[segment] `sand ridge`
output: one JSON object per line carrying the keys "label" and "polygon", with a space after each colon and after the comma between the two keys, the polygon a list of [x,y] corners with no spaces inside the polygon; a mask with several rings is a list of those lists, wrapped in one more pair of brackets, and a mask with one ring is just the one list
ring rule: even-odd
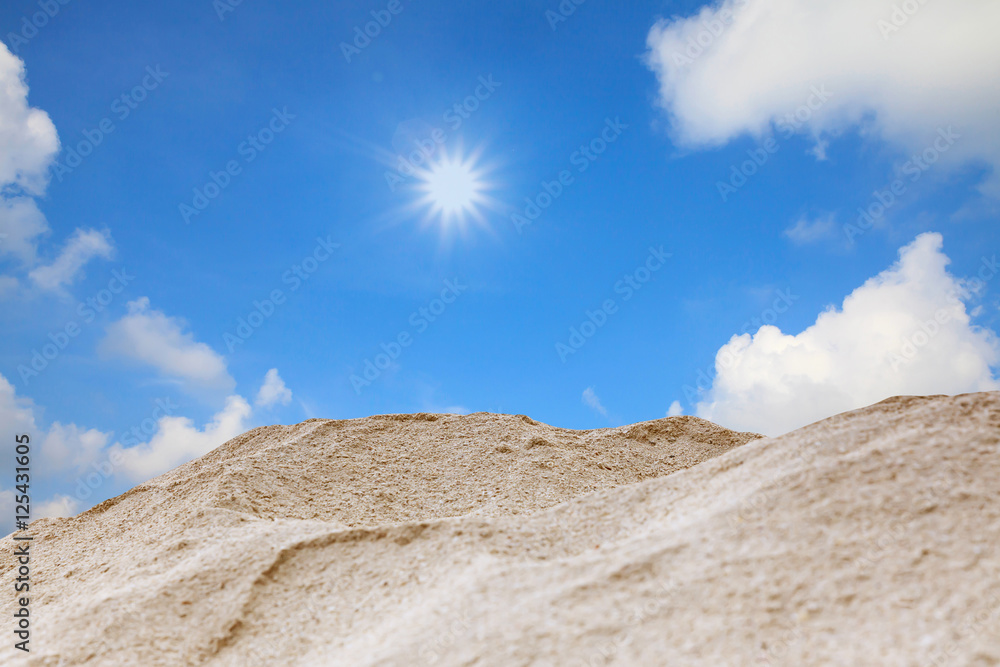
{"label": "sand ridge", "polygon": [[375,525],[474,513],[487,516],[533,512],[594,490],[636,482],[685,469],[762,435],[732,432],[695,417],[668,418],[624,427],[577,431],[550,427],[523,416],[477,413],[465,416],[421,414],[385,415],[353,420],[310,420],[294,426],[272,426],[255,429],[230,441],[205,456],[135,488],[131,493],[156,495],[168,490],[172,498],[183,497],[185,513],[193,506],[229,509],[261,519],[293,518],[332,521],[350,526]]}
{"label": "sand ridge", "polygon": [[[37,567],[46,584],[35,602],[39,652],[26,664],[385,665],[1000,665],[1000,393],[953,397],[901,397],[815,424],[780,438],[759,439],[685,417],[590,432],[562,431],[519,417],[488,415],[431,419],[399,416],[259,429],[73,520],[35,522],[41,549]],[[317,491],[310,476],[298,488],[294,471],[328,458],[342,464],[341,483],[386,484],[374,471],[404,464],[414,469],[390,499],[355,501]],[[664,461],[701,451],[702,462],[652,475]],[[467,478],[477,473],[498,493],[481,498]],[[252,496],[264,491],[264,464],[275,473],[270,496]],[[577,467],[585,481],[554,473],[563,466]],[[516,464],[498,468],[492,458],[514,454]],[[314,505],[292,498],[297,490],[311,493]],[[538,485],[536,494],[517,491],[518,485]],[[407,458],[411,447],[425,448],[421,457]],[[452,501],[435,492],[454,486]],[[722,438],[714,447],[699,437]]]}

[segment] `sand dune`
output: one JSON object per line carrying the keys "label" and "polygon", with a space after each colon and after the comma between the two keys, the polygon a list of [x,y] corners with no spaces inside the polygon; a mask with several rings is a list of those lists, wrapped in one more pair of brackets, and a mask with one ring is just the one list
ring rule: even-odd
{"label": "sand dune", "polygon": [[[686,416],[598,431],[566,431],[512,415],[394,416],[261,428],[73,519],[35,521],[38,590],[33,601],[36,654],[18,664],[45,665],[913,665],[999,665],[1000,651],[1000,393],[954,397],[896,398],[770,440],[732,432]],[[6,560],[0,584],[10,590],[13,575]],[[12,612],[9,597],[0,601],[5,617]]]}

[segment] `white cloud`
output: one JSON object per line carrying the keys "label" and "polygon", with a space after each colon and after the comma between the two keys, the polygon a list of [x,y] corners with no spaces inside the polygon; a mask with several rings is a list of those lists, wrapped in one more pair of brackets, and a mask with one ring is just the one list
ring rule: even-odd
{"label": "white cloud", "polygon": [[[977,162],[995,167],[986,191],[1000,197],[1000,132],[996,132],[1000,87],[991,83],[1000,80],[1000,45],[995,28],[1000,22],[1000,4],[992,0],[957,0],[901,3],[897,0],[724,0],[690,17],[658,21],[649,32],[647,61],[660,83],[660,102],[670,115],[676,140],[686,146],[720,145],[742,134],[761,135],[775,125],[823,137],[857,126],[863,134],[879,136],[908,154],[932,146],[939,127],[953,126],[962,137],[941,159],[954,165]],[[801,114],[798,122],[786,123],[787,116],[801,110],[816,88],[826,87],[832,97]],[[919,7],[912,16],[894,14],[894,8],[905,4]]]}
{"label": "white cloud", "polygon": [[245,399],[237,395],[228,397],[225,407],[202,429],[198,429],[187,417],[165,416],[160,418],[157,431],[146,444],[125,448],[118,442],[110,448],[109,459],[115,463],[117,473],[134,482],[144,481],[200,456],[248,430],[252,409]]}
{"label": "white cloud", "polygon": [[607,417],[608,413],[606,409],[602,404],[596,393],[592,387],[588,387],[583,391],[582,398],[583,403],[602,416]]}
{"label": "white cloud", "polygon": [[0,43],[0,240],[0,256],[9,255],[18,258],[24,266],[34,263],[38,239],[50,230],[47,222],[32,197],[43,195],[48,182],[48,170],[59,149],[58,134],[48,115],[43,111],[31,108],[27,102],[28,88],[25,82],[24,63]]}
{"label": "white cloud", "polygon": [[43,194],[48,181],[48,170],[59,148],[59,140],[54,124],[44,111],[30,107],[27,100],[28,88],[25,82],[24,63],[9,51],[5,44],[0,44],[0,187],[13,186],[31,195]]}
{"label": "white cloud", "polygon": [[422,412],[433,414],[444,414],[464,416],[465,415],[471,414],[472,410],[462,405],[458,405],[442,406],[438,404],[427,402],[423,402],[421,409]]}
{"label": "white cloud", "polygon": [[804,217],[799,219],[795,225],[784,230],[783,234],[793,242],[800,245],[812,243],[836,237],[835,223],[833,214],[830,214],[811,220]]}
{"label": "white cloud", "polygon": [[72,283],[84,266],[95,257],[110,259],[114,251],[109,231],[102,231],[77,229],[68,240],[61,252],[51,265],[35,267],[28,275],[41,288],[49,290],[57,290]]}
{"label": "white cloud", "polygon": [[32,520],[45,517],[53,518],[62,517],[72,517],[78,513],[80,505],[76,499],[66,495],[59,494],[46,501],[32,505]]}
{"label": "white cloud", "polygon": [[[59,150],[59,138],[51,119],[44,111],[29,106],[24,64],[0,42],[0,256],[16,257],[25,268],[35,266],[38,242],[51,230],[34,198],[44,196],[49,180],[49,170]],[[77,229],[53,264],[34,269],[30,274],[36,285],[47,290],[56,290],[71,283],[82,267],[93,257],[110,258],[112,251],[109,234],[91,230]],[[2,276],[4,294],[9,292],[19,284],[13,276]]]}
{"label": "white cloud", "polygon": [[0,459],[0,533],[7,534],[14,528],[15,495],[13,490],[3,488],[8,484],[14,485],[14,456],[13,452],[14,436],[25,434],[33,436],[38,432],[34,414],[34,407],[31,401],[17,396],[15,388],[4,376],[0,374],[0,435],[10,443],[7,456]]}
{"label": "white cloud", "polygon": [[[35,416],[35,407],[31,400],[17,396],[15,387],[2,375],[0,375],[0,426],[2,426],[2,436],[7,439],[13,448],[14,436],[26,434],[30,436],[29,446],[37,443],[41,436]],[[15,494],[12,489],[2,488],[8,484],[14,485],[14,464],[12,449],[10,456],[0,459],[0,533],[6,534],[14,529]],[[52,460],[45,456],[43,448],[40,452],[36,448],[33,452],[36,468],[45,471],[49,470]],[[40,505],[36,503],[31,508],[32,519],[46,516],[38,510]]]}
{"label": "white cloud", "polygon": [[269,408],[276,404],[287,405],[292,401],[292,392],[289,390],[280,376],[277,369],[274,368],[269,370],[266,374],[264,382],[260,388],[255,401],[255,405],[259,407]]}
{"label": "white cloud", "polygon": [[[92,460],[96,458],[100,450],[108,442],[108,435],[95,430],[83,430],[72,424],[64,426],[58,423],[53,424],[47,433],[39,427],[35,416],[36,408],[30,399],[17,396],[15,389],[4,376],[0,374],[0,422],[3,426],[3,434],[13,442],[15,435],[28,434],[35,469],[33,489],[38,489],[38,478],[52,479],[62,472],[69,470],[80,471]],[[9,460],[0,461],[0,532],[7,533],[14,529],[14,505],[15,493],[11,490],[2,488],[5,483],[14,484],[13,458],[13,454]],[[35,500],[31,507],[31,519],[75,515],[78,510],[78,503],[67,495],[57,495],[46,501]]]}
{"label": "white cloud", "polygon": [[[48,223],[32,198],[23,196],[11,197],[0,196],[0,234],[4,235],[0,244],[0,255],[11,255],[17,257],[25,265],[32,265],[35,261],[38,238],[49,231]],[[0,191],[5,183],[0,181]]]}
{"label": "white cloud", "polygon": [[[123,437],[129,446],[116,442],[108,448],[112,433],[56,422],[47,431],[39,427],[35,415],[37,408],[30,400],[17,396],[15,388],[0,374],[0,423],[12,442],[14,434],[31,434],[32,459],[37,470],[33,482],[37,492],[38,480],[44,478],[46,484],[71,493],[57,493],[44,502],[36,500],[32,507],[32,518],[73,516],[93,503],[95,484],[145,481],[206,453],[249,429],[252,409],[245,399],[238,395],[229,396],[224,407],[201,428],[196,427],[191,419],[178,416],[162,416],[157,420],[155,429],[147,442],[139,443],[133,437]],[[0,534],[13,531],[14,491],[4,488],[8,480],[13,483],[13,456],[0,460]]]}
{"label": "white cloud", "polygon": [[101,342],[101,350],[106,353],[133,359],[152,366],[168,377],[179,378],[191,388],[230,392],[235,387],[235,382],[228,372],[224,358],[204,343],[196,342],[192,334],[185,331],[186,325],[183,320],[167,316],[163,312],[151,309],[148,297],[142,297],[127,304],[128,314],[108,327],[106,338]]}
{"label": "white cloud", "polygon": [[[32,457],[37,471],[35,477],[56,478],[59,474],[70,472],[77,474],[86,470],[90,463],[97,460],[110,439],[111,434],[92,429],[88,430],[73,424],[53,423],[47,431],[40,426],[36,418],[37,407],[30,399],[18,396],[15,388],[4,376],[0,374],[0,423],[3,427],[3,436],[13,441],[15,435],[29,434]],[[0,459],[0,487],[13,478],[13,459],[7,460]],[[0,514],[0,525],[4,525],[8,515]]]}
{"label": "white cloud", "polygon": [[109,441],[111,434],[92,429],[83,429],[74,424],[64,425],[56,421],[50,428],[41,445],[48,468],[55,470],[74,470],[78,472],[86,471],[89,465],[98,459]]}
{"label": "white cloud", "polygon": [[35,458],[48,476],[55,477],[57,473],[68,473],[69,477],[90,471],[93,463],[111,460],[115,471],[131,481],[142,481],[204,454],[234,437],[248,430],[252,409],[245,399],[238,395],[228,397],[224,406],[202,429],[198,429],[189,418],[169,415],[158,418],[156,430],[147,442],[127,447],[118,442],[107,448],[111,434],[94,429],[86,429],[73,424],[54,423],[46,433],[36,422],[34,406],[30,400],[18,397],[14,387],[0,374],[0,423],[4,424],[6,433],[30,433],[35,447]]}
{"label": "white cloud", "polygon": [[683,407],[679,401],[674,400],[670,406],[667,412],[667,417],[673,417],[683,415]]}
{"label": "white cloud", "polygon": [[13,531],[15,527],[14,521],[15,509],[15,495],[13,490],[5,489],[0,488],[0,533],[6,535]]}
{"label": "white cloud", "polygon": [[17,397],[15,388],[4,376],[0,374],[0,422],[5,428],[7,433],[35,433],[37,429],[32,402],[28,399]]}
{"label": "white cloud", "polygon": [[[895,395],[953,394],[1000,389],[991,368],[1000,362],[1000,342],[994,332],[972,325],[965,304],[971,297],[970,284],[947,273],[948,258],[942,251],[942,236],[928,232],[900,250],[900,260],[846,297],[840,311],[832,307],[818,316],[816,323],[798,335],[785,335],[775,326],[764,326],[754,335],[734,336],[716,355],[716,375],[711,388],[697,407],[697,415],[731,428],[777,435],[835,414],[868,405]],[[989,279],[995,275],[995,258],[984,263],[980,278]]]}

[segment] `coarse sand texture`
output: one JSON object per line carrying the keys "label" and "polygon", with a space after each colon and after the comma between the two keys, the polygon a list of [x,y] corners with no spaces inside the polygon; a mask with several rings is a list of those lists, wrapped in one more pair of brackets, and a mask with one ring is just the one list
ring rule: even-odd
{"label": "coarse sand texture", "polygon": [[[948,397],[901,397],[828,419],[775,439],[734,432],[693,417],[674,417],[612,429],[573,432],[510,415],[391,415],[344,421],[321,420],[255,429],[194,460],[71,519],[42,519],[32,523],[32,653],[20,657],[7,645],[0,663],[52,667],[60,665],[360,666],[795,665],[990,667],[1000,662],[1000,392]],[[12,538],[3,538],[0,589],[13,592]],[[15,602],[11,593],[0,598],[0,615],[11,620]]]}

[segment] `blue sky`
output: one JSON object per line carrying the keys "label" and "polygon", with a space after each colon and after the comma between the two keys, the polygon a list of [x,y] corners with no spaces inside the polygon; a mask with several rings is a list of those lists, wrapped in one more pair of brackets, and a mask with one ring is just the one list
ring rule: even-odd
{"label": "blue sky", "polygon": [[[38,446],[36,499],[48,513],[76,512],[258,425],[420,410],[517,412],[568,429],[613,426],[681,412],[772,434],[898,393],[952,393],[996,388],[998,291],[987,268],[1000,245],[997,229],[997,47],[976,0],[920,7],[911,15],[893,17],[891,2],[821,2],[801,12],[803,0],[631,3],[628,7],[585,1],[562,20],[556,0],[512,3],[244,2],[235,7],[199,0],[153,4],[69,1],[33,32],[39,3],[16,0],[0,8],[5,82],[25,82],[0,107],[0,173],[4,196],[0,266],[0,368],[8,430],[31,430]],[[483,200],[459,217],[426,206],[418,177],[390,187],[388,176],[422,144],[436,146],[430,160],[474,164]],[[80,331],[36,376],[22,371],[70,323]],[[122,459],[86,499],[73,490],[113,452]],[[894,182],[898,193],[871,229],[857,228],[858,210],[890,196]],[[229,338],[257,307],[269,314],[244,342]],[[546,190],[559,193],[529,225],[516,222]],[[387,22],[363,48],[345,49],[369,21]],[[940,311],[946,314],[925,342],[917,332]],[[716,369],[723,352],[744,354],[743,363]],[[394,358],[387,368],[363,373],[386,349]],[[89,318],[88,297],[110,301]],[[959,48],[935,37],[963,34]]]}

